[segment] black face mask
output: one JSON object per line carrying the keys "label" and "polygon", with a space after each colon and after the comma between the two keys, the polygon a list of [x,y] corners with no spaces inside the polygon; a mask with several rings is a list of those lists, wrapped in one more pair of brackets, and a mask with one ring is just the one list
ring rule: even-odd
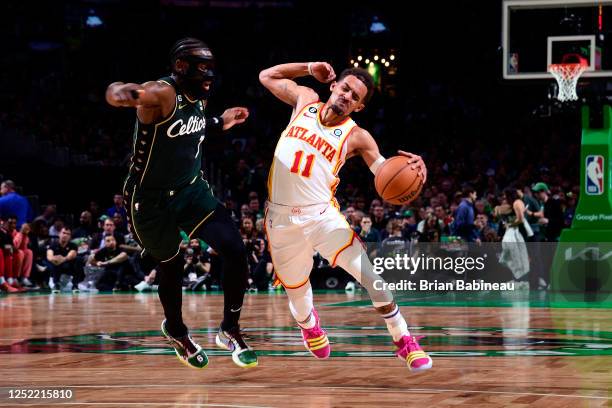
{"label": "black face mask", "polygon": [[[209,81],[211,82],[210,88],[212,88],[214,78],[213,63],[213,59],[206,59],[195,56],[189,56],[181,58],[188,63],[188,69],[184,74],[176,73],[177,79],[177,83],[183,92],[194,98],[199,100],[208,98],[210,94],[210,90],[208,91],[203,88],[204,82]],[[200,63],[204,63],[207,65],[207,69],[203,71],[198,68]]]}

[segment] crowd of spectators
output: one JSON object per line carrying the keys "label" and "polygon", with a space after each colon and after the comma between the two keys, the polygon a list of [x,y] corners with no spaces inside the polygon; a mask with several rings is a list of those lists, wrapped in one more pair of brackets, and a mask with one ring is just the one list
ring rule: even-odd
{"label": "crowd of spectators", "polygon": [[[482,176],[467,183],[430,167],[430,176],[419,197],[411,203],[400,207],[384,202],[362,184],[347,183],[337,192],[343,213],[362,241],[388,247],[402,245],[406,242],[445,242],[452,240],[477,243],[501,241],[513,215],[514,201],[519,197],[524,204],[524,217],[534,233],[524,240],[557,242],[562,229],[570,226],[575,209],[579,187],[561,180],[544,167],[540,168],[537,178],[526,184],[524,177],[517,180],[508,179],[504,172],[493,169],[482,170]],[[3,250],[0,259],[0,290],[11,293],[27,290],[78,291],[155,290],[155,262],[144,254],[129,229],[126,219],[127,212],[120,194],[114,196],[110,207],[104,212],[95,202],[81,212],[74,226],[68,223],[74,216],[60,213],[54,204],[45,205],[40,215],[33,217],[30,205],[15,189],[14,181],[6,180],[1,184],[0,211],[0,239]],[[273,267],[264,229],[265,190],[250,190],[254,186],[262,186],[264,171],[258,175],[258,162],[251,168],[245,158],[237,158],[234,172],[228,172],[226,179],[240,188],[233,190],[226,188],[216,193],[233,215],[247,248],[250,271],[250,290],[269,290],[273,283]],[[184,260],[184,286],[186,290],[220,290],[222,263],[214,249],[201,240],[191,239],[185,233],[181,249]],[[358,164],[351,171],[368,170]],[[545,279],[535,285],[546,287]]]}

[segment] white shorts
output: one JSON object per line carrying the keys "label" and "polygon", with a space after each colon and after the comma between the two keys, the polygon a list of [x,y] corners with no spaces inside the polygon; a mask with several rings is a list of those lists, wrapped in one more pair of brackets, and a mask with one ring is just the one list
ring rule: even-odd
{"label": "white shorts", "polygon": [[301,207],[282,206],[268,202],[265,220],[266,233],[268,238],[270,251],[276,276],[285,288],[294,289],[307,284],[313,265],[313,255],[317,252],[335,266],[338,255],[358,238],[344,217],[335,206],[330,203]]}

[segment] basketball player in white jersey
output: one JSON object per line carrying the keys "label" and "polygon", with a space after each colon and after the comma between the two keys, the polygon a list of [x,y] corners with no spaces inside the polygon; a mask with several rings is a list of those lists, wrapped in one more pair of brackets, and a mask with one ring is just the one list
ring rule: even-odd
{"label": "basketball player in white jersey", "polygon": [[[374,281],[383,281],[374,271],[362,244],[340,212],[334,193],[339,182],[338,173],[344,162],[351,157],[360,155],[373,173],[385,160],[371,134],[356,125],[349,115],[362,110],[374,91],[373,79],[364,69],[352,68],[344,71],[337,80],[332,66],[324,62],[280,64],[262,71],[259,76],[261,83],[278,98],[293,107],[292,119],[278,141],[268,179],[269,198],[265,223],[275,272],[288,294],[290,310],[301,329],[306,348],[317,358],[328,358],[331,348],[325,331],[321,328],[319,318],[313,304],[313,296],[309,278],[313,263],[313,252],[318,252],[334,266],[338,265],[355,277],[368,292],[376,309],[382,316],[397,348],[396,355],[406,362],[411,371],[421,371],[431,368],[432,360],[420,347],[416,338],[410,335],[407,325],[389,291],[375,290]],[[319,101],[319,96],[310,88],[298,85],[293,79],[310,75],[324,83],[330,83],[331,96],[325,103]],[[426,176],[425,165],[419,156],[400,151],[422,174]]]}

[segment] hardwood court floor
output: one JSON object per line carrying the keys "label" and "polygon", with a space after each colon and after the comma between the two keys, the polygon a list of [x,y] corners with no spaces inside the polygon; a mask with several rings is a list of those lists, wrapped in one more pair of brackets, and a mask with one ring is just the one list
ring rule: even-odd
{"label": "hardwood court floor", "polygon": [[[306,354],[288,311],[284,294],[247,295],[242,322],[260,356],[260,367],[242,370],[232,364],[228,353],[214,350],[214,335],[222,306],[222,295],[186,294],[183,312],[196,340],[210,351],[210,365],[202,371],[183,367],[159,335],[162,313],[156,294],[103,294],[11,296],[0,297],[0,406],[159,407],[358,407],[424,406],[584,407],[612,405],[612,315],[609,303],[587,303],[544,299],[460,298],[429,297],[402,300],[403,310],[415,335],[428,335],[421,342],[435,360],[432,371],[412,375],[402,362],[394,358],[382,322],[360,295],[330,294],[314,295],[322,321],[329,332],[333,350],[332,358],[321,362]],[[69,388],[75,396],[69,400],[17,400],[7,398],[10,388]]]}

